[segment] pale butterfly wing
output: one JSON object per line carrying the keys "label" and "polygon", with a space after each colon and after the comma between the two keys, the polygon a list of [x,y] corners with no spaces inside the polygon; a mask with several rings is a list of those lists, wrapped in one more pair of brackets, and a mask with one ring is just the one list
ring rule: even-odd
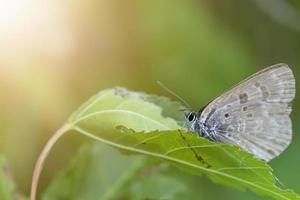
{"label": "pale butterfly wing", "polygon": [[295,81],[294,76],[290,68],[285,64],[277,64],[258,72],[236,86],[215,99],[204,109],[199,118],[200,122],[213,131],[214,138],[218,141],[235,144],[259,158],[268,161],[280,154],[290,143],[292,136],[292,127],[289,115],[291,112],[291,102],[295,96]]}

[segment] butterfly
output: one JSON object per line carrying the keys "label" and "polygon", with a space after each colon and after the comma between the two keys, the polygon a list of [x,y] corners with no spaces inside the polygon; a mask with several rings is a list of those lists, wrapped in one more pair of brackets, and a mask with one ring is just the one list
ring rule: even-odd
{"label": "butterfly", "polygon": [[185,113],[185,125],[190,131],[210,140],[225,143],[237,145],[242,149],[252,154],[257,158],[269,161],[283,152],[291,142],[292,136],[292,124],[289,116],[292,110],[291,103],[295,96],[295,79],[293,73],[287,64],[275,64],[258,72],[241,82],[231,89],[214,99],[198,112],[189,112]]}

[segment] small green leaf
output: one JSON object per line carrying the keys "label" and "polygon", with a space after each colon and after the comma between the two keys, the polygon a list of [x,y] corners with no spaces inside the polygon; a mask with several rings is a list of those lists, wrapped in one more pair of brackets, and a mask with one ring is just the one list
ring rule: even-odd
{"label": "small green leaf", "polygon": [[10,200],[15,199],[16,196],[15,185],[11,178],[6,165],[5,159],[1,156],[0,157],[0,199],[3,200]]}
{"label": "small green leaf", "polygon": [[[141,154],[153,157],[170,162],[174,164],[187,172],[195,174],[206,174],[213,182],[244,190],[248,189],[260,195],[266,195],[275,199],[300,199],[297,194],[290,190],[284,190],[277,186],[271,167],[264,162],[241,150],[235,146],[215,143],[178,129],[180,128],[177,122],[170,116],[179,116],[178,104],[171,103],[166,103],[166,99],[152,96],[146,94],[128,91],[122,88],[115,88],[117,89],[106,90],[99,93],[82,106],[72,115],[68,121],[68,127],[82,134],[117,148],[128,152]],[[148,99],[156,99],[156,101],[152,101]]]}
{"label": "small green leaf", "polygon": [[81,147],[78,153],[74,158],[66,170],[57,175],[42,196],[42,200],[66,199],[79,200],[83,199],[87,200],[104,199],[110,199],[115,196],[117,196],[119,191],[129,182],[134,175],[143,165],[142,158],[134,156],[123,156],[118,152],[110,147],[104,146],[98,143],[90,145],[85,145]]}
{"label": "small green leaf", "polygon": [[176,195],[180,194],[182,192],[186,191],[187,189],[183,182],[182,182],[178,179],[175,177],[169,176],[165,174],[159,174],[157,173],[150,176],[143,176],[133,182],[134,183],[130,186],[130,190],[132,195],[130,199],[134,199],[138,200],[143,199],[176,199]]}

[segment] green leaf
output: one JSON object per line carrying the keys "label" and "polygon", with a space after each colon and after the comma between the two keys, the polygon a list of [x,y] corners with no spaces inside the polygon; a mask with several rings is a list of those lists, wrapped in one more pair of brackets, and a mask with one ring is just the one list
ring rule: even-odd
{"label": "green leaf", "polygon": [[80,148],[78,153],[74,158],[66,170],[65,170],[55,177],[51,184],[43,194],[42,198],[43,200],[66,199],[79,200],[83,199],[87,200],[104,199],[110,199],[115,196],[117,196],[119,191],[125,186],[143,165],[143,159],[135,156],[123,156],[118,152],[110,147],[104,146],[98,143],[90,145],[85,145]]}
{"label": "green leaf", "polygon": [[22,194],[17,193],[14,181],[13,181],[4,157],[0,155],[0,199],[3,200],[7,200],[20,199],[18,200],[27,199],[21,195]]}
{"label": "green leaf", "polygon": [[67,199],[79,200],[83,199],[87,200],[102,199],[143,199],[147,198],[154,199],[175,199],[176,195],[183,192],[187,189],[184,183],[175,176],[165,173],[165,171],[169,171],[169,167],[165,165],[158,165],[152,162],[144,162],[144,158],[135,156],[128,156],[122,155],[114,149],[98,142],[91,145],[83,145],[67,168],[56,176],[42,196],[42,200]]}
{"label": "green leaf", "polygon": [[[170,102],[164,97],[160,97],[153,95],[148,95],[143,93],[131,92],[123,88],[119,88],[105,90],[97,94],[84,104],[69,118],[68,123],[72,126],[84,124],[88,124],[89,127],[93,126],[98,130],[106,130],[110,131],[120,125],[134,129],[136,131],[167,130],[180,128],[180,127],[175,120],[171,118],[174,114],[178,118],[179,106],[180,105],[174,102]],[[111,137],[110,132],[107,136]],[[105,132],[101,134],[106,134]]]}
{"label": "green leaf", "polygon": [[166,110],[166,104],[161,104],[158,97],[153,97],[157,101],[150,101],[152,96],[141,93],[131,92],[121,88],[106,90],[99,93],[78,109],[70,118],[68,122],[69,128],[77,131],[82,134],[127,152],[141,154],[153,157],[170,162],[174,164],[187,172],[195,174],[206,174],[213,182],[244,190],[248,189],[260,195],[266,195],[275,199],[300,199],[298,195],[292,191],[282,189],[277,185],[270,166],[263,161],[257,159],[235,146],[222,144],[211,142],[179,129],[180,127],[174,119],[170,118],[175,109]]}
{"label": "green leaf", "polygon": [[187,186],[182,182],[178,179],[175,177],[167,175],[163,173],[156,173],[146,176],[142,176],[138,179],[133,182],[134,183],[130,185],[130,191],[132,195],[130,199],[134,200],[134,199],[138,200],[143,199],[176,199],[176,195],[181,194],[179,193],[184,192],[187,190]]}

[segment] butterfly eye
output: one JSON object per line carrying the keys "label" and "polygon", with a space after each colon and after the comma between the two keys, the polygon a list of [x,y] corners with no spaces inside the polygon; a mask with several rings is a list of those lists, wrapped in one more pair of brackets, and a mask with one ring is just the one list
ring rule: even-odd
{"label": "butterfly eye", "polygon": [[194,114],[193,112],[189,114],[187,118],[189,122],[190,120],[190,122],[193,121],[194,121],[196,116],[195,117],[195,112]]}

